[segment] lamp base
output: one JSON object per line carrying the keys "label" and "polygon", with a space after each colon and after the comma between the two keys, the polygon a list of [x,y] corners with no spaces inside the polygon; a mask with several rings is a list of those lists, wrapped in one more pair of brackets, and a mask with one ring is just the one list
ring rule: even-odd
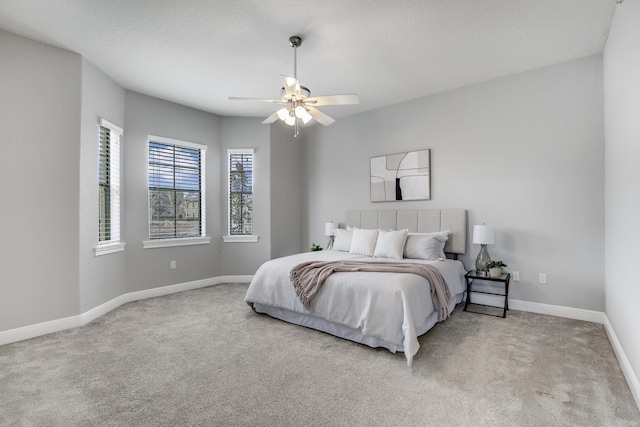
{"label": "lamp base", "polygon": [[475,266],[477,272],[487,272],[488,270],[487,266],[491,259],[486,248],[486,244],[481,244],[481,248],[479,253],[476,259]]}

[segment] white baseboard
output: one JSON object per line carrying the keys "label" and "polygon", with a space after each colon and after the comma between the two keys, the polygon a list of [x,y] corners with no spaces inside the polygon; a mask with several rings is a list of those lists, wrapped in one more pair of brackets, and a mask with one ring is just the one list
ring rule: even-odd
{"label": "white baseboard", "polygon": [[[530,312],[538,314],[548,315],[592,322],[602,324],[606,321],[604,313],[595,311],[545,304],[519,300],[509,299],[509,309]],[[483,294],[472,294],[472,301],[477,303],[500,307],[504,306],[504,298],[498,296]]]}
{"label": "white baseboard", "polygon": [[640,382],[627,357],[607,316],[605,314],[604,319],[605,319],[604,326],[610,342],[616,355],[621,368],[637,405],[640,410]]}
{"label": "white baseboard", "polygon": [[[253,276],[246,275],[244,276],[223,276],[155,288],[123,294],[92,309],[82,314],[0,332],[0,345],[6,344],[36,337],[84,325],[100,317],[118,307],[126,303],[204,287],[224,283],[231,283],[236,282],[245,283],[250,282]],[[511,309],[593,322],[605,324],[605,313],[593,311],[509,299],[509,305]],[[481,294],[472,294],[472,300],[478,303],[502,307],[503,299],[497,296]]]}
{"label": "white baseboard", "polygon": [[82,326],[80,316],[73,316],[64,318],[35,324],[0,332],[0,345],[12,343],[56,332]]}
{"label": "white baseboard", "polygon": [[102,304],[82,314],[36,324],[4,331],[0,331],[0,345],[16,342],[85,325],[122,305],[126,303],[170,294],[225,283],[246,283],[250,282],[253,276],[248,275],[242,276],[221,276],[213,278],[160,287],[124,294]]}

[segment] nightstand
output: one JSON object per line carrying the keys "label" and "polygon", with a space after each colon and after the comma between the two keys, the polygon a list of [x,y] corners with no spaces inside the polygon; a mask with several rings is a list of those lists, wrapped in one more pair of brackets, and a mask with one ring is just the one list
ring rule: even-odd
{"label": "nightstand", "polygon": [[[485,294],[503,296],[504,298],[504,305],[502,318],[506,318],[508,307],[508,296],[510,277],[510,273],[503,273],[499,278],[493,278],[486,274],[472,270],[465,275],[466,282],[466,301],[463,311],[467,311],[469,304],[481,305],[481,306],[501,308],[499,307],[484,304],[472,303],[471,300],[471,293]],[[475,281],[481,281],[501,283],[504,287],[504,293],[498,293],[486,291],[476,291],[472,290],[472,283]],[[478,312],[478,314],[486,314],[491,315],[491,314]]]}

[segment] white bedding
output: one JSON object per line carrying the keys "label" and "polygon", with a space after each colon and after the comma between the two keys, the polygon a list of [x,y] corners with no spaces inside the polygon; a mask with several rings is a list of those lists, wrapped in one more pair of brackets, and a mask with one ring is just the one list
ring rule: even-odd
{"label": "white bedding", "polygon": [[[404,351],[409,366],[419,347],[417,337],[423,334],[437,322],[430,293],[430,286],[426,279],[416,274],[371,272],[334,273],[327,279],[307,310],[297,297],[289,276],[290,270],[299,263],[310,261],[352,260],[382,262],[406,262],[431,264],[438,268],[449,286],[452,298],[449,308],[451,312],[460,300],[465,290],[463,263],[454,260],[430,261],[412,259],[394,260],[368,257],[340,251],[327,250],[299,254],[267,261],[258,269],[247,291],[245,301],[254,305],[255,309],[292,322],[309,326],[372,346],[383,346],[393,352]],[[314,327],[315,320],[324,321],[325,327]]]}

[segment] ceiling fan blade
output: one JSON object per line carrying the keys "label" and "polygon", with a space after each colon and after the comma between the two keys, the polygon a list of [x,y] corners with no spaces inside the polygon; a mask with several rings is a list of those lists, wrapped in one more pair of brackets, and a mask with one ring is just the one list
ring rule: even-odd
{"label": "ceiling fan blade", "polygon": [[318,96],[306,99],[304,104],[310,104],[314,106],[333,105],[338,105],[359,104],[359,98],[357,94],[341,94],[337,95]]}
{"label": "ceiling fan blade", "polygon": [[300,84],[298,79],[289,76],[281,75],[284,84],[285,96],[290,99],[292,95],[296,95],[297,98],[300,98]]}
{"label": "ceiling fan blade", "polygon": [[268,102],[271,103],[276,103],[283,104],[288,103],[288,101],[272,99],[263,98],[259,98],[239,97],[230,97],[227,99],[231,100],[250,101]]}
{"label": "ceiling fan blade", "polygon": [[275,112],[263,121],[262,124],[270,124],[278,120],[277,112]]}
{"label": "ceiling fan blade", "polygon": [[335,122],[335,120],[331,118],[331,117],[319,110],[309,106],[306,106],[306,108],[309,113],[312,117],[312,118],[320,123],[325,126],[327,126]]}

